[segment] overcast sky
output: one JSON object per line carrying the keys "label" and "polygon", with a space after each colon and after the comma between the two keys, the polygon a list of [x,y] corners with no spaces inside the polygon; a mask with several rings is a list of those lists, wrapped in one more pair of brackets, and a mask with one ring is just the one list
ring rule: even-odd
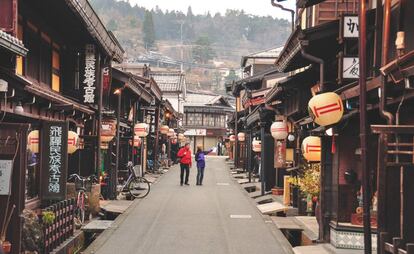
{"label": "overcast sky", "polygon": [[[277,8],[271,6],[271,0],[129,0],[131,4],[135,5],[136,4],[151,9],[158,5],[163,10],[179,10],[185,13],[187,12],[187,8],[191,5],[194,14],[204,14],[209,11],[213,16],[216,12],[225,13],[226,9],[243,9],[246,13],[264,16],[270,15],[274,17],[284,18],[290,20],[290,14]],[[294,8],[295,4],[295,0],[287,0],[281,3],[287,7]]]}

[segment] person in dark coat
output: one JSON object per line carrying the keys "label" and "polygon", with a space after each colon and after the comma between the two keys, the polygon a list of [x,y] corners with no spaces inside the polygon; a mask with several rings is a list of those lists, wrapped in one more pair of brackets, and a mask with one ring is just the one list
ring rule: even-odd
{"label": "person in dark coat", "polygon": [[206,164],[205,160],[205,156],[211,152],[213,150],[211,149],[208,151],[202,151],[202,149],[199,145],[197,148],[196,156],[195,154],[195,159],[197,163],[197,172],[196,185],[202,185],[202,183],[204,175],[204,171]]}

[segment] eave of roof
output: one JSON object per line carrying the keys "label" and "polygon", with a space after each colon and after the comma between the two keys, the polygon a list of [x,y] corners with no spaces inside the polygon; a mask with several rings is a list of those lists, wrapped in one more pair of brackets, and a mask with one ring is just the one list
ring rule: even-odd
{"label": "eave of roof", "polygon": [[320,3],[325,1],[327,0],[297,0],[297,8],[306,8]]}
{"label": "eave of roof", "polygon": [[237,81],[233,83],[232,88],[232,92],[235,96],[239,94],[241,90],[243,90],[245,86],[249,86],[260,85],[261,87],[261,83],[265,77],[271,75],[275,74],[279,72],[276,68],[272,68],[268,70],[266,70],[253,76],[247,77],[243,79]]}
{"label": "eave of roof", "polygon": [[67,4],[82,20],[85,23],[90,34],[98,42],[108,55],[112,57],[116,61],[120,63],[123,61],[123,57],[124,51],[112,33],[107,30],[100,19],[96,13],[93,9],[88,0],[64,0]]}
{"label": "eave of roof", "polygon": [[136,79],[134,75],[128,72],[124,72],[115,68],[112,68],[112,74],[113,78],[118,80],[124,83],[125,87],[129,89],[131,91],[138,97],[149,103],[151,103],[153,97],[152,96],[145,88],[145,83],[141,83]]}
{"label": "eave of roof", "polygon": [[28,51],[27,47],[26,49],[22,41],[11,35],[5,32],[0,30],[0,47],[2,47],[9,51],[10,51],[15,54],[25,57],[28,52]]}

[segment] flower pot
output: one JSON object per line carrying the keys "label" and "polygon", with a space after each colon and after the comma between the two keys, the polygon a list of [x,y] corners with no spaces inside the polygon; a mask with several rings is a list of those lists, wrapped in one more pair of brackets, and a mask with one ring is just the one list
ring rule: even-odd
{"label": "flower pot", "polygon": [[2,244],[3,251],[6,253],[10,253],[11,251],[12,244],[8,241],[4,241]]}

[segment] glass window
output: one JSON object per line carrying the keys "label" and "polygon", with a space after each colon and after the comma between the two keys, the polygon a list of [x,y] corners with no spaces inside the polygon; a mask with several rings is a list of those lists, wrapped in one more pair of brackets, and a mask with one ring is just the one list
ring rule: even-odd
{"label": "glass window", "polygon": [[215,118],[213,114],[205,114],[204,117],[204,125],[207,126],[215,126],[215,121],[214,117]]}

